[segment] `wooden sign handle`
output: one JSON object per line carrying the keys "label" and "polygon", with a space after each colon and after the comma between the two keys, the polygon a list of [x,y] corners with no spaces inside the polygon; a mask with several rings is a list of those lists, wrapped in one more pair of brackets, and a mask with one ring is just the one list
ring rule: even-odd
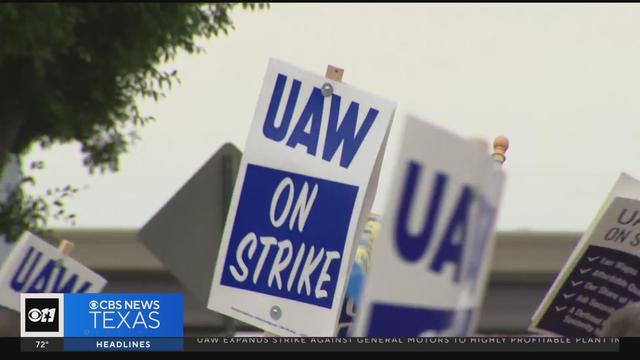
{"label": "wooden sign handle", "polygon": [[327,68],[325,76],[327,78],[334,81],[341,82],[343,77],[344,71],[345,70],[332,65],[328,65]]}
{"label": "wooden sign handle", "polygon": [[59,251],[65,255],[69,255],[73,250],[75,246],[74,243],[63,239],[60,243],[58,247],[58,251]]}
{"label": "wooden sign handle", "polygon": [[501,165],[505,162],[507,149],[509,148],[509,141],[507,137],[503,136],[497,136],[494,140],[493,145],[493,149],[492,158]]}

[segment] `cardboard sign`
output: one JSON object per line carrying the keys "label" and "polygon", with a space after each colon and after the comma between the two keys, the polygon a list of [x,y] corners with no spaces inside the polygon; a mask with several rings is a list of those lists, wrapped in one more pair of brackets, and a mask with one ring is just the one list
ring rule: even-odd
{"label": "cardboard sign", "polygon": [[366,278],[370,256],[371,249],[378,235],[380,227],[380,216],[371,213],[364,230],[359,239],[354,262],[351,270],[344,301],[340,317],[337,336],[343,337],[348,335],[356,314],[356,304],[359,303],[360,295],[362,291],[362,287]]}
{"label": "cardboard sign", "polygon": [[209,308],[276,334],[286,336],[335,336],[349,271],[354,255],[354,238],[362,231],[371,207],[386,139],[395,108],[394,103],[344,84],[311,73],[277,60],[270,60],[236,182],[219,253],[209,299]]}
{"label": "cardboard sign", "polygon": [[220,148],[144,226],[138,234],[138,238],[193,295],[204,307],[207,303],[215,264],[213,254],[218,252],[235,180],[242,153],[233,144],[227,143]]}
{"label": "cardboard sign", "polygon": [[25,232],[16,244],[0,268],[0,305],[4,306],[16,311],[20,311],[20,293],[96,293],[101,291],[107,283],[105,279],[70,257],[61,253],[53,246],[29,232]]}
{"label": "cardboard sign", "polygon": [[577,337],[599,336],[605,322],[614,311],[630,303],[640,301],[640,182],[625,174],[622,174],[590,227],[585,233],[534,315],[530,330],[541,333]]}
{"label": "cardboard sign", "polygon": [[413,117],[408,117],[386,212],[383,216],[381,232],[372,250],[369,270],[354,324],[355,336],[466,336],[473,331],[477,312],[486,284],[490,255],[493,251],[493,231],[504,180],[503,172],[489,156],[486,144],[466,140]]}

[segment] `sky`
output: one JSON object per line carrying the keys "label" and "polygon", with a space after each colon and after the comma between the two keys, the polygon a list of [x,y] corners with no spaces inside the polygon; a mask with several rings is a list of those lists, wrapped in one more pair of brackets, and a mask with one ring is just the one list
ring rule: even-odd
{"label": "sky", "polygon": [[[66,204],[69,211],[77,214],[76,228],[141,228],[222,144],[230,142],[243,149],[269,57],[278,58],[322,75],[329,63],[346,69],[342,81],[395,101],[398,105],[388,143],[373,212],[383,212],[406,114],[415,114],[460,135],[491,140],[498,135],[507,135],[512,143],[504,166],[507,178],[497,230],[582,231],[588,226],[621,171],[640,177],[640,5],[631,4],[274,4],[266,11],[233,10],[232,17],[237,28],[227,36],[199,41],[207,54],[195,55],[181,54],[165,67],[177,70],[182,82],[158,102],[140,102],[141,111],[158,119],[139,131],[140,139],[121,160],[120,172],[91,176],[83,165],[79,144],[60,145],[44,151],[34,147],[24,161],[44,160],[47,168],[37,172],[36,194],[52,187],[73,184],[82,190]],[[65,223],[53,223],[59,227],[71,226]]]}

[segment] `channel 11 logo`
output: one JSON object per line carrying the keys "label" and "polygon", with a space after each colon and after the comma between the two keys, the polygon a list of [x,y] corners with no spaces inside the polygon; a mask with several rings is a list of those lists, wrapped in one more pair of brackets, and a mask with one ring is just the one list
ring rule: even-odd
{"label": "channel 11 logo", "polygon": [[21,295],[21,337],[63,337],[63,294],[35,294],[25,293]]}

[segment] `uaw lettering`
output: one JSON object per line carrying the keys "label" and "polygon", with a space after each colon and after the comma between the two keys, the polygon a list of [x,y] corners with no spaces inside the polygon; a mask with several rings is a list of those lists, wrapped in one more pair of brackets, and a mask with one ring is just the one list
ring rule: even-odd
{"label": "uaw lettering", "polygon": [[[93,284],[88,280],[78,282],[78,274],[70,273],[64,265],[57,260],[51,259],[43,260],[43,253],[33,246],[29,246],[24,254],[19,266],[11,278],[10,285],[15,292],[36,293],[58,293],[73,292],[82,293],[87,291]],[[40,269],[37,271],[33,270]]]}
{"label": "uaw lettering", "polygon": [[619,212],[615,226],[613,226],[606,231],[604,238],[605,241],[608,241],[623,244],[627,244],[629,247],[634,248],[640,246],[640,211],[635,203],[633,208],[624,206]]}
{"label": "uaw lettering", "polygon": [[543,302],[532,324],[532,330],[544,333],[558,334],[568,336],[600,336],[604,324],[614,312],[628,304],[640,301],[640,281],[638,277],[640,268],[640,200],[626,197],[615,196],[620,183],[625,180],[624,175],[618,182],[605,206],[605,210],[600,218],[595,221],[596,225],[579,243],[576,256],[569,260],[563,271]]}
{"label": "uaw lettering", "polygon": [[[480,294],[486,285],[487,253],[492,247],[493,232],[503,181],[503,173],[477,146],[418,119],[409,117],[404,140],[389,208],[390,214],[385,218],[380,239],[372,253],[371,266],[355,328],[356,336],[464,336],[471,332],[477,315]],[[400,282],[395,279],[413,279],[409,282]]]}
{"label": "uaw lettering", "polygon": [[106,284],[106,280],[102,277],[84,266],[72,258],[62,254],[54,247],[30,233],[26,232],[15,245],[0,268],[0,305],[19,311],[20,293],[91,293],[100,292]]}
{"label": "uaw lettering", "polygon": [[[471,184],[463,184],[457,189],[451,189],[450,176],[440,171],[435,171],[429,198],[426,201],[428,208],[422,223],[422,229],[417,233],[411,234],[409,230],[409,222],[416,193],[417,184],[423,172],[423,166],[416,162],[412,161],[408,163],[399,210],[395,217],[394,236],[396,249],[400,257],[407,263],[415,263],[424,258],[429,257],[427,269],[432,272],[449,276],[452,283],[470,282],[475,283],[474,279],[491,229],[490,225],[494,223],[495,213],[495,208],[490,205],[485,197],[477,192]],[[436,239],[436,227],[447,214],[443,214],[442,203],[447,191],[454,192],[456,199],[452,212],[448,216],[445,227],[440,239]],[[475,198],[479,201],[478,228],[472,230],[471,216]],[[474,253],[469,257],[475,261],[463,273],[463,257],[466,248]],[[472,238],[469,233],[475,234],[478,241],[471,242]],[[446,267],[452,270],[445,274]]]}
{"label": "uaw lettering", "polygon": [[[360,104],[355,101],[350,101],[346,111],[341,118],[340,114],[342,97],[333,93],[330,98],[330,107],[323,148],[319,154],[318,145],[321,135],[320,133],[326,98],[319,87],[314,87],[305,103],[301,115],[292,125],[293,112],[297,105],[301,84],[301,80],[293,79],[283,115],[279,122],[276,119],[288,77],[283,74],[278,74],[263,128],[263,132],[266,137],[277,142],[284,142],[288,147],[295,148],[300,145],[305,148],[307,153],[314,156],[319,156],[326,161],[332,161],[339,148],[343,149],[338,162],[341,167],[348,168],[378,115],[379,111],[371,106],[367,111],[364,120],[357,131],[356,126],[360,112]],[[289,131],[290,126],[293,130]]]}
{"label": "uaw lettering", "polygon": [[[435,171],[434,176],[421,231],[412,235],[409,231],[409,221],[411,214],[417,207],[412,204],[416,197],[416,186],[423,172],[421,165],[413,161],[408,164],[399,211],[396,216],[394,229],[395,249],[405,263],[423,263],[422,259],[427,259],[426,271],[445,277],[453,284],[464,284],[471,289],[475,288],[483,254],[496,213],[495,208],[469,184],[463,184],[457,191],[451,188],[450,178],[446,173]],[[368,336],[454,336],[466,333],[471,319],[471,310],[430,309],[394,306],[387,304],[374,304],[372,312]],[[442,204],[447,191],[453,191],[457,199],[450,214],[443,213]],[[474,199],[478,199],[478,221],[472,222]],[[436,231],[437,224],[442,224],[441,216],[446,219],[444,231]],[[465,251],[471,253],[468,264],[463,263]],[[400,329],[396,323],[405,323]],[[435,238],[437,234],[441,234],[440,239]]]}
{"label": "uaw lettering", "polygon": [[370,211],[387,134],[395,108],[393,103],[340,82],[327,79],[278,60],[270,60],[240,166],[215,268],[209,299],[209,308],[281,336],[332,336],[336,334],[349,268],[353,260],[356,233],[362,230]]}

